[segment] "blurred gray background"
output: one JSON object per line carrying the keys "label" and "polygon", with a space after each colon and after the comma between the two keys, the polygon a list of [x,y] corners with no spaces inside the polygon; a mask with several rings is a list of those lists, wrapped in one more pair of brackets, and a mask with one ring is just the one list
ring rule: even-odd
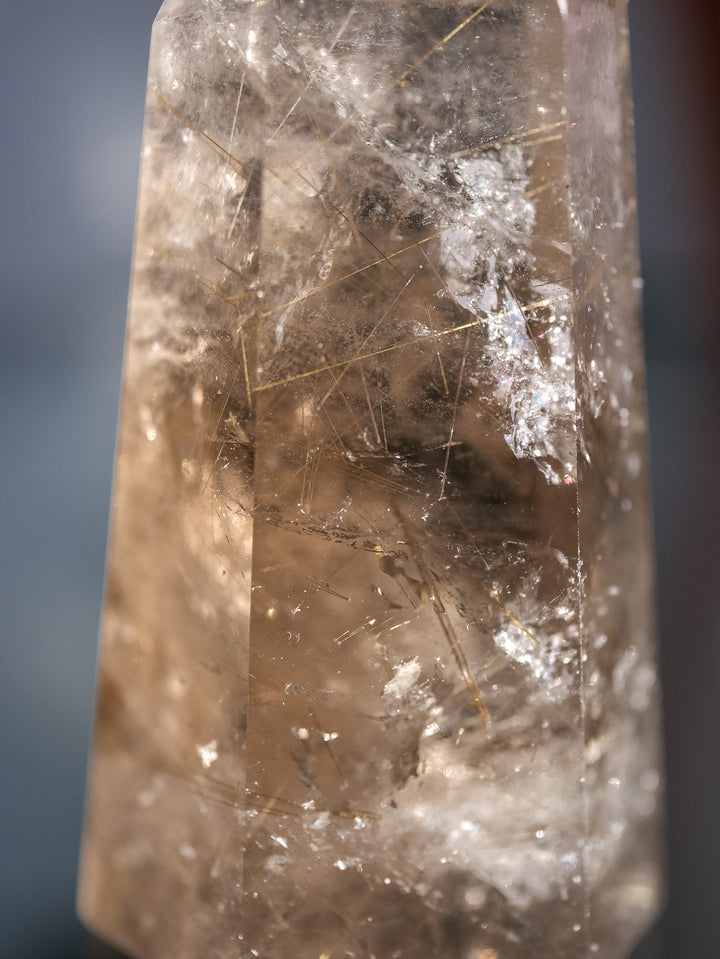
{"label": "blurred gray background", "polygon": [[[74,888],[93,693],[96,637],[100,603],[149,37],[159,0],[0,0],[0,205],[0,743],[0,956],[10,959],[74,959],[111,954],[90,943],[74,917]],[[716,959],[720,954],[720,776],[718,770],[720,734],[720,549],[720,454],[717,419],[720,408],[720,324],[716,322],[720,210],[720,126],[718,122],[720,14],[717,0],[630,0],[651,421],[662,660],[665,687],[669,792],[670,904],[664,920],[638,951],[637,958]]]}

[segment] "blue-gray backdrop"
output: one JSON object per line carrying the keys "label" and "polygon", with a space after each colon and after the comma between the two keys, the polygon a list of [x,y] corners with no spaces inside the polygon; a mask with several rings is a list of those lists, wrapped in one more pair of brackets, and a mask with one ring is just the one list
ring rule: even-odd
{"label": "blue-gray backdrop", "polygon": [[[74,916],[73,895],[82,811],[85,760],[91,719],[96,635],[100,601],[149,35],[158,0],[3,0],[0,4],[0,294],[0,955],[9,959],[78,959],[103,952],[88,942]],[[720,128],[718,121],[720,11],[716,0],[631,0],[642,244],[646,290],[646,320],[663,668],[666,691],[671,899],[665,921],[638,952],[638,958],[716,959],[720,955],[719,860],[720,838],[719,710],[720,470],[717,416],[720,411],[720,337],[715,317],[720,275],[717,232],[720,225]]]}

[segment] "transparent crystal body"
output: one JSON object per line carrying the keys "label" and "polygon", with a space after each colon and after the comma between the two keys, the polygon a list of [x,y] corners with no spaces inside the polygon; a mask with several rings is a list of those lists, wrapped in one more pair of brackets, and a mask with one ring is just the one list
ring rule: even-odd
{"label": "transparent crystal body", "polygon": [[98,710],[80,888],[80,912],[92,927],[139,959],[361,959],[582,959],[622,957],[655,914],[659,902],[657,688],[653,659],[650,556],[625,8],[609,0],[446,2],[167,0],[154,26],[101,655]]}

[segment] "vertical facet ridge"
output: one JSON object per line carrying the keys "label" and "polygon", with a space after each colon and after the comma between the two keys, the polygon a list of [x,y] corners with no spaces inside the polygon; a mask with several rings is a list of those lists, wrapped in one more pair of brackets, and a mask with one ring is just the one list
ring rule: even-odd
{"label": "vertical facet ridge", "polygon": [[591,902],[590,942],[605,954],[623,955],[657,911],[662,891],[658,873],[659,821],[658,810],[661,773],[658,732],[658,692],[654,652],[654,640],[643,357],[640,322],[635,190],[626,3],[574,1],[568,7],[568,90],[571,217],[573,229],[578,400],[579,556],[583,588],[585,745],[590,816],[586,852]]}

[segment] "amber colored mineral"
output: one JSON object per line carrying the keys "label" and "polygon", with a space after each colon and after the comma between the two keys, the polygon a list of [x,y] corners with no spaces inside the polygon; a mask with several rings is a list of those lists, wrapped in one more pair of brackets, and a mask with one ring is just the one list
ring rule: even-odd
{"label": "amber colored mineral", "polygon": [[642,354],[639,326],[633,152],[625,2],[611,0],[166,0],[154,26],[99,678],[99,695],[80,889],[81,916],[98,933],[138,959],[621,959],[652,920],[660,904],[658,694],[654,668]]}

